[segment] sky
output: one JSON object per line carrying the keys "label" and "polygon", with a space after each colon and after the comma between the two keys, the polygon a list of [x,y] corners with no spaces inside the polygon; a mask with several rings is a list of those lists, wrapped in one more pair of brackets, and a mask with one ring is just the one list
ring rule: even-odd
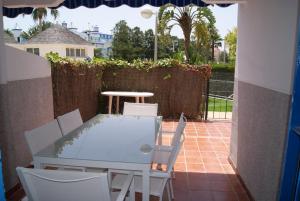
{"label": "sky", "polygon": [[[137,26],[143,30],[154,29],[155,25],[155,17],[148,19],[143,19],[140,13],[142,9],[146,7],[156,11],[159,9],[148,5],[138,8],[132,8],[125,5],[116,8],[112,8],[105,6],[101,6],[97,8],[91,9],[84,7],[80,7],[76,9],[69,9],[64,7],[58,8],[60,15],[55,21],[52,17],[48,17],[47,20],[60,23],[64,22],[68,23],[68,26],[72,24],[74,28],[75,26],[80,31],[88,29],[95,25],[99,26],[100,32],[110,34],[115,24],[121,20],[125,20],[131,28]],[[233,27],[237,26],[237,5],[233,5],[226,8],[221,8],[217,6],[210,7],[214,14],[216,18],[216,26],[221,36],[224,37]],[[13,29],[16,25],[25,31],[36,24],[29,15],[24,16],[20,15],[15,18],[10,18],[4,17],[4,29]],[[170,34],[183,38],[182,30],[178,27],[174,27]]]}

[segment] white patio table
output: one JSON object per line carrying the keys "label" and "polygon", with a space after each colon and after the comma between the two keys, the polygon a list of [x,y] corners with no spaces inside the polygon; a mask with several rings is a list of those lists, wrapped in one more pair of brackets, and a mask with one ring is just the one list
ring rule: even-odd
{"label": "white patio table", "polygon": [[109,104],[108,113],[111,114],[112,102],[114,96],[116,96],[116,113],[120,112],[119,111],[119,98],[120,96],[127,97],[135,97],[136,101],[136,103],[139,103],[139,99],[141,98],[141,103],[144,103],[144,98],[147,97],[152,97],[154,94],[150,92],[138,92],[120,91],[105,91],[100,93],[103,95],[109,97]]}
{"label": "white patio table", "polygon": [[143,176],[143,201],[149,201],[150,181],[149,174],[151,166],[153,151],[158,133],[162,122],[162,117],[130,116],[102,114],[97,116],[86,122],[81,126],[34,155],[34,164],[35,168],[43,168],[42,164],[92,168],[102,168],[128,170],[141,171]]}

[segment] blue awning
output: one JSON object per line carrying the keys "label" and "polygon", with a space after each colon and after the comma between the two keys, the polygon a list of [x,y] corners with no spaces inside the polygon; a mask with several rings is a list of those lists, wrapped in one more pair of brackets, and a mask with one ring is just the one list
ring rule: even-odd
{"label": "blue awning", "polygon": [[[84,6],[88,8],[95,8],[101,5],[105,5],[111,7],[117,7],[123,5],[127,5],[131,7],[140,7],[146,4],[148,4],[157,7],[170,3],[180,7],[185,6],[190,4],[194,4],[201,7],[205,7],[209,5],[205,3],[201,0],[66,0],[56,8],[63,6],[72,9],[82,6]],[[33,10],[34,9],[29,7],[25,8],[5,8],[4,6],[3,11],[3,15],[11,18],[15,17],[20,14],[31,14]],[[229,6],[227,5],[220,5],[223,6]]]}

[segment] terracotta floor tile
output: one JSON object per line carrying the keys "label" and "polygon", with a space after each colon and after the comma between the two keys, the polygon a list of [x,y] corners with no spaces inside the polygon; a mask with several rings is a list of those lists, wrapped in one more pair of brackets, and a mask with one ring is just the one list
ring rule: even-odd
{"label": "terracotta floor tile", "polygon": [[213,181],[210,183],[210,187],[212,188],[209,188],[213,191],[220,191],[233,192],[234,190],[230,182],[231,181]]}
{"label": "terracotta floor tile", "polygon": [[216,158],[217,157],[214,151],[200,151],[201,156],[204,157],[212,157]]}
{"label": "terracotta floor tile", "polygon": [[225,192],[214,191],[212,192],[213,198],[213,200],[216,201],[238,201],[237,196],[236,197],[235,193],[231,192]]}
{"label": "terracotta floor tile", "polygon": [[213,201],[213,196],[211,191],[190,191],[190,199],[188,200],[193,201]]}
{"label": "terracotta floor tile", "polygon": [[184,163],[176,163],[174,167],[174,170],[177,171],[184,171],[185,173],[186,169],[186,164]]}
{"label": "terracotta floor tile", "polygon": [[187,166],[187,171],[190,172],[206,172],[206,170],[203,164],[198,164],[188,163]]}
{"label": "terracotta floor tile", "polygon": [[205,168],[208,174],[209,173],[222,173],[220,174],[224,173],[224,171],[221,165],[217,164],[205,164]]}
{"label": "terracotta floor tile", "polygon": [[185,158],[187,163],[189,164],[192,163],[197,163],[197,164],[199,163],[203,164],[203,161],[201,157],[199,156],[191,155],[193,156],[186,156],[186,158]]}
{"label": "terracotta floor tile", "polygon": [[185,156],[197,156],[201,157],[202,156],[200,152],[201,151],[195,150],[185,150]]}
{"label": "terracotta floor tile", "polygon": [[205,165],[208,164],[219,164],[220,163],[218,159],[215,157],[202,157],[203,162]]}

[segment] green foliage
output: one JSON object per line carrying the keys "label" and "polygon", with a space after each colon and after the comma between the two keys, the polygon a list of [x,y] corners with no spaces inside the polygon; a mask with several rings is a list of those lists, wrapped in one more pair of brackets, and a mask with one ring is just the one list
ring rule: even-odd
{"label": "green foliage", "polygon": [[[91,67],[112,68],[116,67],[119,68],[130,68],[139,70],[148,71],[155,68],[165,68],[178,67],[182,68],[186,70],[201,71],[205,68],[204,67],[200,65],[190,65],[182,63],[180,61],[173,59],[165,58],[167,59],[162,59],[158,60],[155,64],[152,60],[148,60],[136,59],[131,62],[123,61],[125,60],[110,59],[96,58],[95,56],[91,62],[79,60],[77,60],[70,58],[64,57],[60,57],[58,53],[55,53],[51,52],[46,55],[46,57],[52,64],[59,63],[69,64],[72,66],[80,66],[83,64],[89,64],[86,66]],[[208,77],[210,74],[210,70],[205,69],[203,72],[207,74]],[[168,75],[167,77],[165,74],[164,79],[167,79],[172,78]]]}
{"label": "green foliage", "polygon": [[225,37],[225,41],[226,43],[229,47],[229,60],[232,62],[234,62],[236,58],[236,54],[237,38],[237,29],[236,27],[232,29]]}
{"label": "green foliage", "polygon": [[[198,63],[202,60],[208,60],[210,50],[212,53],[212,59],[216,40],[220,38],[217,30],[215,27],[216,20],[212,12],[209,8],[200,8],[194,5],[190,5],[183,7],[177,7],[171,4],[166,4],[160,8],[158,16],[159,18],[159,31],[160,35],[164,35],[169,33],[172,28],[177,25],[182,29],[184,36],[184,49],[185,53],[186,61],[190,63]],[[191,36],[193,32],[194,47],[191,47]]]}
{"label": "green foliage", "polygon": [[27,32],[23,32],[21,33],[21,37],[27,40],[28,40],[35,36],[41,32],[49,28],[52,24],[51,22],[47,22],[43,21],[41,24],[31,27]]}
{"label": "green foliage", "polygon": [[8,29],[6,29],[3,31],[11,37],[14,37],[13,33]]}
{"label": "green foliage", "polygon": [[172,77],[170,73],[166,74],[163,78],[163,80],[171,79],[171,77]]}
{"label": "green foliage", "polygon": [[235,67],[234,63],[230,62],[232,63],[215,63],[211,64],[212,68],[213,73],[214,72],[218,71],[227,72],[233,72],[235,71]]}
{"label": "green foliage", "polygon": [[[32,17],[35,22],[37,21],[40,26],[41,26],[48,14],[48,12],[47,8],[35,8],[32,13]],[[55,20],[59,15],[59,14],[58,10],[54,9],[50,9],[50,13],[54,18]]]}
{"label": "green foliage", "polygon": [[208,110],[208,111],[223,112],[231,112],[232,110],[233,105],[233,101],[227,100],[227,101],[224,99],[219,99],[210,97],[209,99]]}
{"label": "green foliage", "polygon": [[133,55],[133,50],[131,41],[131,30],[129,26],[127,25],[126,21],[122,20],[116,24],[113,30],[113,35],[114,35],[112,43],[112,54],[113,58],[118,59],[124,59],[129,61],[133,60],[132,53]]}
{"label": "green foliage", "polygon": [[102,58],[103,57],[101,48],[95,48],[94,51],[94,57],[98,58]]}
{"label": "green foliage", "polygon": [[[146,32],[141,31],[139,27],[135,27],[131,29],[124,20],[122,20],[116,24],[113,33],[114,35],[112,45],[112,58],[117,59],[122,59],[127,60],[131,62],[137,59],[145,59],[152,60],[154,56],[154,43],[155,37],[152,29],[144,31]],[[158,59],[166,58],[170,58],[176,51],[181,51],[183,48],[183,41],[176,37],[169,34],[164,35],[158,35]]]}

